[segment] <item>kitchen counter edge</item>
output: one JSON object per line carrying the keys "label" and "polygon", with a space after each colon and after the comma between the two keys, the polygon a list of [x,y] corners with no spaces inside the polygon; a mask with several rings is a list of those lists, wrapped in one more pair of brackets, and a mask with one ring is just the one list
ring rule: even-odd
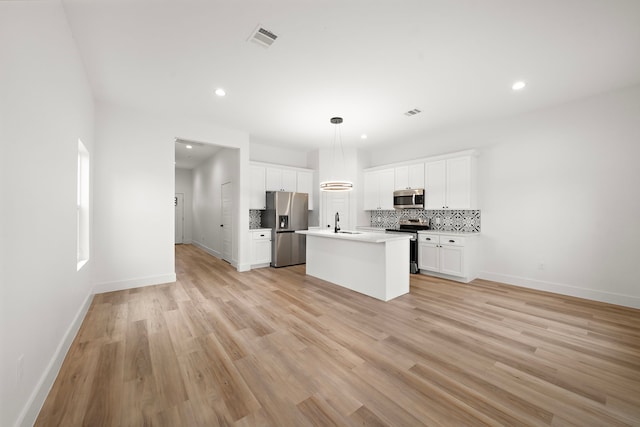
{"label": "kitchen counter edge", "polygon": [[387,234],[371,232],[359,232],[358,234],[336,233],[332,231],[298,230],[296,233],[319,237],[338,239],[367,243],[383,243],[400,240],[409,240],[410,236],[407,234]]}

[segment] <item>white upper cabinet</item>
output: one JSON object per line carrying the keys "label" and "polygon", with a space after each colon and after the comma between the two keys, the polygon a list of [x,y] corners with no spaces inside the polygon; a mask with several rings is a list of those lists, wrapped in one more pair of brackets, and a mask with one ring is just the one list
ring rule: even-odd
{"label": "white upper cabinet", "polygon": [[468,209],[472,208],[472,185],[471,162],[471,157],[462,157],[447,160],[447,166],[446,179],[447,189],[446,193],[447,197],[447,209]]}
{"label": "white upper cabinet", "polygon": [[297,175],[295,170],[291,170],[274,167],[266,167],[266,191],[282,191],[295,192],[297,188]]}
{"label": "white upper cabinet", "polygon": [[364,210],[389,210],[393,209],[393,196],[395,177],[395,170],[392,168],[375,171],[369,171],[364,173]]}
{"label": "white upper cabinet", "polygon": [[251,181],[250,182],[250,209],[262,210],[266,208],[266,191],[278,191],[301,192],[309,194],[308,205],[308,210],[313,210],[313,202],[315,194],[313,184],[314,170],[258,163],[252,162],[250,166]]}
{"label": "white upper cabinet", "polygon": [[251,181],[250,182],[250,209],[254,209],[261,210],[266,209],[266,182],[265,180],[266,168],[262,166],[251,165],[250,170]]}
{"label": "white upper cabinet", "polygon": [[424,188],[425,184],[425,176],[424,163],[405,166],[400,166],[395,168],[395,190],[412,189]]}
{"label": "white upper cabinet", "polygon": [[314,194],[313,189],[313,172],[309,171],[297,171],[297,192],[306,193],[309,195],[308,200],[308,210],[313,210],[313,198]]}
{"label": "white upper cabinet", "polygon": [[440,161],[429,162],[425,164],[425,209],[444,209],[446,205],[446,160],[438,160]]}
{"label": "white upper cabinet", "polygon": [[449,159],[430,162],[425,163],[425,209],[470,209],[475,208],[475,191],[473,179],[473,167],[474,163],[471,155]]}

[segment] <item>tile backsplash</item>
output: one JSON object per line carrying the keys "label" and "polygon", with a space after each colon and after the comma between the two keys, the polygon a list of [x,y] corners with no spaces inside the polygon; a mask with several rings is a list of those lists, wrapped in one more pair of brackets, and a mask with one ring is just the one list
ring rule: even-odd
{"label": "tile backsplash", "polygon": [[[370,227],[393,228],[398,227],[400,219],[419,218],[429,218],[431,229],[441,231],[472,232],[480,232],[481,220],[480,210],[434,210],[405,209],[401,210],[388,210],[370,211]],[[262,227],[262,210],[249,210],[249,229],[257,229]]]}
{"label": "tile backsplash", "polygon": [[262,216],[261,218],[262,212],[261,210],[255,210],[251,209],[250,211],[249,209],[249,228],[252,229],[257,229],[261,228]]}
{"label": "tile backsplash", "polygon": [[393,228],[398,227],[400,219],[421,218],[430,220],[430,228],[434,230],[443,231],[468,232],[480,232],[481,219],[480,210],[432,210],[410,209],[404,209],[400,210],[386,210],[370,211],[370,227]]}

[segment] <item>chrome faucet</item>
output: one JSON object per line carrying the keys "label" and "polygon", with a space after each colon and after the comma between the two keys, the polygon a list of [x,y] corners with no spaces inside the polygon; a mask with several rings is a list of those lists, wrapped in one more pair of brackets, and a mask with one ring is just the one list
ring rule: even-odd
{"label": "chrome faucet", "polygon": [[338,233],[340,231],[339,220],[339,214],[337,211],[335,215],[334,229],[334,233]]}

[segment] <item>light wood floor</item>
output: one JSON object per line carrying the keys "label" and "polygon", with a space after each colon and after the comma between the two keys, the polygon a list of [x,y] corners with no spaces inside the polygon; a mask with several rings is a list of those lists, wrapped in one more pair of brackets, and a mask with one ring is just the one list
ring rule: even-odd
{"label": "light wood floor", "polygon": [[517,425],[594,426],[640,425],[640,311],[477,280],[467,285],[421,276],[411,276],[411,293],[385,303],[306,276],[304,266],[279,269],[265,268],[242,273],[190,245],[176,246],[178,282],[169,284],[97,295],[37,420],[37,426],[350,426],[436,426]]}

